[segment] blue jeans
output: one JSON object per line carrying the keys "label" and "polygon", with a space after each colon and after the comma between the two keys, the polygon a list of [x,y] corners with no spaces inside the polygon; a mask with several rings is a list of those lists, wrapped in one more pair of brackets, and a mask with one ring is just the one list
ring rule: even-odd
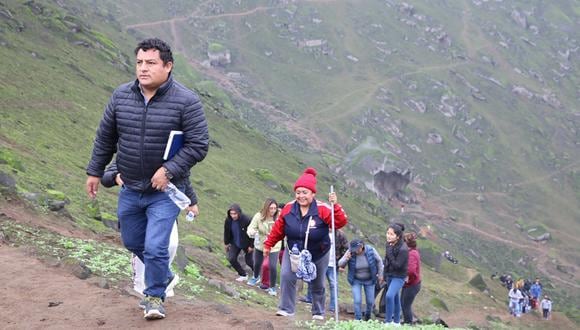
{"label": "blue jeans", "polygon": [[353,297],[354,307],[355,320],[362,320],[362,289],[364,289],[366,302],[366,316],[369,318],[372,312],[375,296],[375,284],[370,281],[361,281],[354,278],[351,288]]}
{"label": "blue jeans", "polygon": [[[326,276],[329,284],[330,294],[330,302],[328,310],[332,312],[335,310],[335,295],[334,291],[336,284],[336,280],[334,276],[334,267],[327,267]],[[310,284],[308,284],[308,286],[306,298],[309,302],[312,302],[312,294],[310,286]]]}
{"label": "blue jeans", "polygon": [[386,294],[385,321],[387,323],[392,322],[396,323],[400,323],[401,306],[400,299],[400,292],[402,287],[404,283],[404,279],[396,277],[388,277],[388,289]]}
{"label": "blue jeans", "polygon": [[145,295],[165,299],[165,290],[169,279],[172,275],[169,269],[169,254],[168,249],[170,236],[175,220],[179,214],[180,210],[165,193],[160,191],[149,193],[143,193],[123,187],[120,192],[117,211],[120,224],[122,241],[126,248],[142,260],[145,266]]}

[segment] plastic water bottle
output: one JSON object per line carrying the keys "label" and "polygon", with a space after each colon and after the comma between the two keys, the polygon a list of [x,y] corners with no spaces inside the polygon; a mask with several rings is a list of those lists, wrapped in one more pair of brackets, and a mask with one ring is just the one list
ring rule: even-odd
{"label": "plastic water bottle", "polygon": [[166,189],[165,188],[165,192],[174,203],[182,210],[186,209],[190,204],[191,200],[173,184],[174,183],[169,182]]}
{"label": "plastic water bottle", "polygon": [[293,246],[291,251],[293,255],[299,255],[300,253],[300,252],[296,243]]}
{"label": "plastic water bottle", "polygon": [[259,234],[257,231],[254,236],[254,246],[255,246],[259,245],[260,241]]}
{"label": "plastic water bottle", "polygon": [[289,255],[291,270],[293,272],[297,272],[300,264],[300,252],[296,243],[295,243],[292,248]]}
{"label": "plastic water bottle", "polygon": [[191,211],[189,211],[186,216],[186,221],[191,222],[195,220],[195,214]]}

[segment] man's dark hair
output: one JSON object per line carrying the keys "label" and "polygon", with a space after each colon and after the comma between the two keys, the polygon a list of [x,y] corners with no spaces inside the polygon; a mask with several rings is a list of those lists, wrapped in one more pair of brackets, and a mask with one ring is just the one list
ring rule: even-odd
{"label": "man's dark hair", "polygon": [[161,60],[163,61],[164,65],[170,62],[174,62],[171,49],[169,45],[163,41],[157,38],[149,38],[151,39],[146,39],[140,42],[134,50],[136,56],[139,50],[147,51],[151,49],[155,49],[159,51]]}

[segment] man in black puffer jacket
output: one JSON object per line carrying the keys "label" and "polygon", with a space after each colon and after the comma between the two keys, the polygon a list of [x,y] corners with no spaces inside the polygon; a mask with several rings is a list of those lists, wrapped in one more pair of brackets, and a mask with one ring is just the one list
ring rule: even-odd
{"label": "man in black puffer jacket", "polygon": [[[209,141],[208,127],[199,97],[193,92],[177,82],[172,78],[173,59],[170,47],[160,39],[146,39],[135,48],[136,62],[136,81],[122,85],[115,90],[106,108],[96,135],[92,155],[87,170],[86,190],[91,198],[95,198],[106,166],[116,152],[116,163],[124,186],[119,194],[118,215],[121,227],[121,235],[124,245],[144,262],[147,287],[144,291],[146,298],[145,319],[165,318],[164,304],[166,286],[171,275],[168,265],[168,247],[171,230],[180,210],[163,191],[170,181],[183,191],[191,167],[204,159],[208,151]],[[164,161],[164,152],[171,131],[183,131],[183,145],[172,158]]]}

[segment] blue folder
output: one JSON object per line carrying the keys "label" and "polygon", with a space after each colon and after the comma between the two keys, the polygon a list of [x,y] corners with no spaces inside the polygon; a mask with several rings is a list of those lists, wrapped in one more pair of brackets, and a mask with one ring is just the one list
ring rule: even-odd
{"label": "blue folder", "polygon": [[183,131],[179,131],[173,130],[170,133],[163,157],[163,160],[168,160],[170,159],[180,150],[184,143],[184,140]]}

